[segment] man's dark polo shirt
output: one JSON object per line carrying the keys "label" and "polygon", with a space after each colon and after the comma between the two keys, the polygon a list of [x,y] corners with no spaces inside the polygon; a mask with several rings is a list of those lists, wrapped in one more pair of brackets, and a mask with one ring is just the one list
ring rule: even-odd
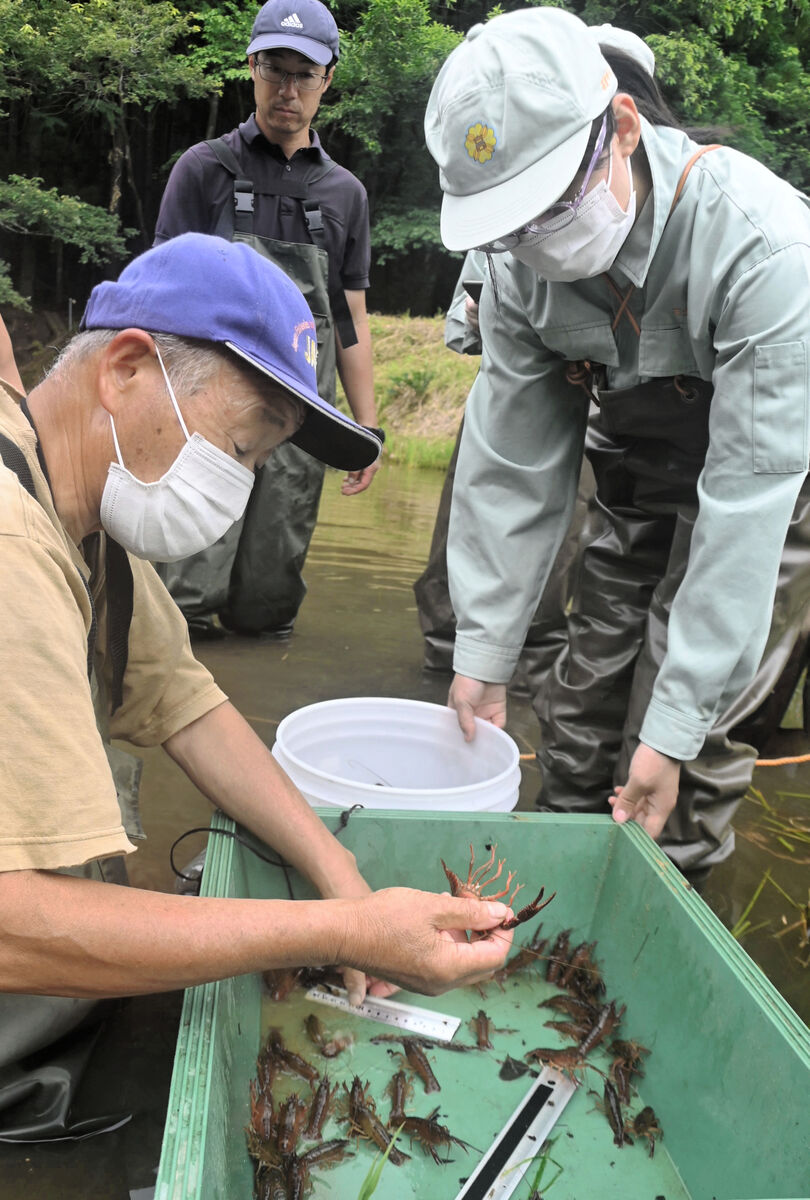
{"label": "man's dark polo shirt", "polygon": [[[278,181],[306,182],[313,168],[329,158],[312,130],[310,147],[297,150],[288,162],[279,147],[265,139],[253,116],[223,137],[244,170],[245,177],[253,181],[255,202],[254,231],[257,235],[289,242],[311,243],[300,200],[276,194]],[[171,171],[161,203],[154,240],[156,245],[186,232],[214,233],[224,207],[233,205],[233,180],[205,142],[196,144],[183,153]],[[348,290],[365,290],[369,285],[370,248],[367,194],[360,181],[338,164],[310,187],[308,198],[318,200],[323,218],[330,266],[338,268],[343,287]]]}

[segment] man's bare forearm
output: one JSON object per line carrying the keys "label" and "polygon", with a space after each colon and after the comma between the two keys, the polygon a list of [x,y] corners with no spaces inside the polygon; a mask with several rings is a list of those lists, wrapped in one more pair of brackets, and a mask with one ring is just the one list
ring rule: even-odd
{"label": "man's bare forearm", "polygon": [[210,980],[276,967],[311,965],[331,962],[340,945],[345,918],[339,901],[271,901],[185,897],[130,888],[40,871],[0,873],[0,977],[3,991],[83,997],[109,997],[173,990]]}
{"label": "man's bare forearm", "polygon": [[338,334],[336,348],[337,368],[353,417],[358,423],[372,427],[377,425],[373,377],[373,364],[370,329],[365,304],[365,293],[361,291],[346,293],[358,341],[351,347],[343,347]]}
{"label": "man's bare forearm", "polygon": [[376,972],[396,984],[432,994],[478,980],[502,965],[512,939],[511,932],[468,942],[464,929],[492,930],[509,915],[505,905],[394,888],[359,899],[304,901],[245,900],[187,897],[145,891],[42,871],[0,872],[0,991],[98,998],[172,990],[209,981],[271,968],[344,963],[361,972]]}
{"label": "man's bare forearm", "polygon": [[332,836],[276,762],[265,745],[233,706],[226,702],[177,733],[164,744],[167,751],[212,802],[254,832],[311,881],[322,896],[359,895],[367,890],[362,884],[353,855]]}

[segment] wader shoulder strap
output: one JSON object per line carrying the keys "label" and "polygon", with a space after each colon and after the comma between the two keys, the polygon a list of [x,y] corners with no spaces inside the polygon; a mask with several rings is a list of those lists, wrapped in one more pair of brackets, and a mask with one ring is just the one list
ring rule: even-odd
{"label": "wader shoulder strap", "polygon": [[[329,283],[330,305],[340,339],[341,347],[346,348],[357,344],[358,339],[346,296],[336,270],[334,271],[330,260],[329,267]],[[310,235],[314,244],[328,253],[325,230],[319,203],[313,200],[303,200],[304,215]]]}
{"label": "wader shoulder strap", "polygon": [[[131,568],[125,552],[118,543],[107,537],[107,583],[109,618],[108,646],[112,664],[112,711],[115,712],[122,702],[123,678],[128,658],[128,637],[133,605],[133,581]],[[14,442],[0,434],[0,456],[5,466],[16,474],[22,487],[34,498],[38,500],[32,475],[24,454]],[[88,678],[92,678],[93,662],[97,629],[96,611],[89,585],[82,575],[91,611],[91,626],[88,634],[87,657]]]}
{"label": "wader shoulder strap", "polygon": [[[614,333],[623,316],[627,320],[636,334],[640,338],[640,326],[628,306],[632,295],[635,289],[635,285],[631,283],[624,295],[609,274],[605,272],[603,277],[614,295],[619,301],[619,307],[615,315],[612,326]],[[671,216],[679,200],[688,176],[692,168],[699,158],[708,152],[722,147],[718,144],[709,144],[701,147],[690,157],[683,170],[676,188],[667,218]]]}
{"label": "wader shoulder strap", "polygon": [[27,492],[36,498],[34,482],[28,463],[21,449],[11,440],[0,434],[0,456],[5,466],[16,474],[20,483]]}
{"label": "wader shoulder strap", "polygon": [[253,235],[254,201],[254,186],[252,180],[245,178],[240,165],[233,151],[221,137],[206,142],[224,168],[233,178],[233,210],[229,212],[227,206],[221,215],[215,234],[231,241],[235,233],[248,236]]}
{"label": "wader shoulder strap", "polygon": [[133,611],[134,587],[132,571],[128,556],[120,544],[107,535],[106,540],[106,566],[108,621],[108,651],[110,655],[112,671],[111,692],[111,712],[115,713],[122,703],[123,695],[123,681],[128,659],[128,640]]}
{"label": "wader shoulder strap", "polygon": [[[254,236],[254,181],[245,178],[242,167],[233,151],[221,137],[206,142],[222,166],[233,178],[233,210],[226,209],[220,215],[215,234],[231,241],[235,234]],[[328,254],[327,242],[319,201],[307,199],[309,184],[320,181],[337,165],[332,159],[323,159],[319,168],[314,171],[305,183],[278,181],[273,194],[288,196],[301,202],[308,231],[313,243]],[[329,259],[328,290],[332,314],[340,336],[341,345],[345,348],[356,344],[358,340],[345,293],[337,273]]]}
{"label": "wader shoulder strap", "polygon": [[670,209],[667,217],[671,216],[679,200],[688,175],[696,161],[706,153],[719,148],[722,148],[720,144],[710,144],[701,147],[694,153],[688,161],[682,173],[675,191]]}
{"label": "wader shoulder strap", "polygon": [[[639,339],[641,331],[638,322],[628,306],[636,286],[631,282],[624,294],[608,273],[604,272],[603,277],[607,285],[620,303],[610,327],[615,332],[622,318],[626,319]],[[568,382],[583,389],[590,400],[594,398],[598,402],[594,388],[596,364],[588,362],[567,362],[566,377]],[[699,158],[709,151],[721,148],[721,144],[710,144],[701,147],[690,157],[683,170],[676,188],[667,218],[671,216],[679,200],[690,171]]]}

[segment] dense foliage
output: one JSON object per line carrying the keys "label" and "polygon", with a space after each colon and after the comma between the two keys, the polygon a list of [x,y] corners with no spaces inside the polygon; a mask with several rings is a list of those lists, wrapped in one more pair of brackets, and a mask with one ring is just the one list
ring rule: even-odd
{"label": "dense foliage", "polygon": [[[243,53],[257,7],[183,0],[0,0],[0,107],[5,125],[0,154],[0,305],[64,304],[69,296],[80,301],[94,282],[150,243],[161,192],[171,163],[187,145],[229,129],[250,113],[253,101]],[[518,4],[491,7],[475,0],[337,0],[332,6],[343,33],[341,62],[316,124],[331,153],[364,180],[370,196],[375,260],[372,303],[376,308],[431,313],[446,303],[458,263],[441,250],[438,232],[439,193],[435,166],[424,148],[422,117],[431,82],[443,60],[471,24]],[[565,6],[592,24],[613,21],[648,38],[668,100],[687,124],[728,126],[727,141],[754,155],[802,189],[810,189],[810,0],[630,0],[622,5],[594,0],[573,0]]]}

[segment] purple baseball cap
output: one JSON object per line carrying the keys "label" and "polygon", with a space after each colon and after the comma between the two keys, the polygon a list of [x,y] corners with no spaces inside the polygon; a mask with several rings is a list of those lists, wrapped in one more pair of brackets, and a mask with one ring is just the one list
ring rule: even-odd
{"label": "purple baseball cap", "polygon": [[187,233],[151,248],[125,267],[117,281],[102,282],[92,290],[81,323],[81,329],[122,329],[130,327],[208,341],[226,347],[304,403],[305,419],[290,441],[329,466],[345,470],[361,470],[376,461],[382,448],[378,438],[318,396],[316,375],[317,337],[314,319],[301,291],[278,266],[246,244],[198,233]]}
{"label": "purple baseball cap", "polygon": [[326,66],[339,56],[339,34],[337,25],[330,11],[318,0],[268,0],[260,10],[254,22],[250,42],[246,51],[248,56],[262,50],[275,49],[288,49],[298,52],[318,64]]}

